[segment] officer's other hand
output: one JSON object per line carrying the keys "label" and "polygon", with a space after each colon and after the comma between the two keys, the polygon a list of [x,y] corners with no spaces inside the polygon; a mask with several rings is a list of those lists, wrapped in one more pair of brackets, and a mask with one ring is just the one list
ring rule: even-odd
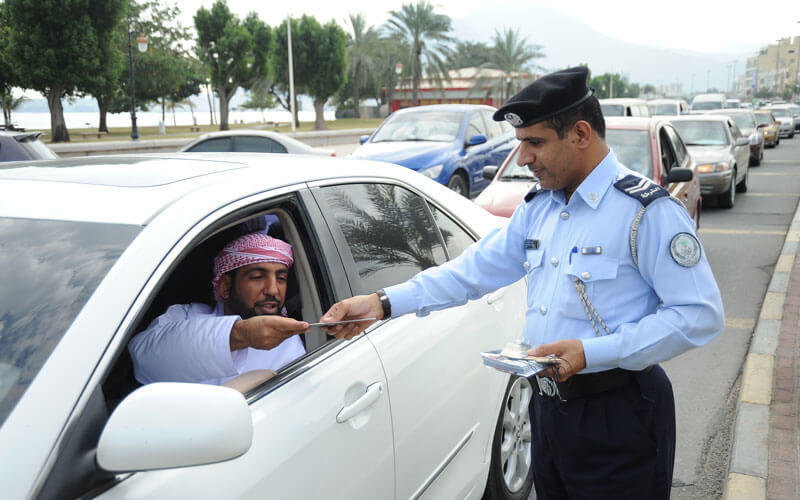
{"label": "officer's other hand", "polygon": [[541,356],[554,355],[559,358],[558,369],[550,368],[543,373],[561,383],[581,371],[586,367],[586,361],[582,341],[575,339],[566,339],[547,344],[540,345],[528,351],[528,355]]}
{"label": "officer's other hand", "polygon": [[232,351],[248,347],[268,350],[277,346],[286,339],[294,335],[307,332],[309,328],[308,322],[297,321],[293,319],[275,315],[255,316],[245,320],[237,320],[232,327],[230,338],[230,347]]}
{"label": "officer's other hand", "polygon": [[[356,296],[346,299],[335,304],[321,317],[320,322],[331,322],[364,318],[383,318],[383,310],[377,294],[373,294]],[[327,333],[337,338],[349,340],[359,334],[376,321],[374,320],[368,320],[366,321],[334,326],[326,328]]]}

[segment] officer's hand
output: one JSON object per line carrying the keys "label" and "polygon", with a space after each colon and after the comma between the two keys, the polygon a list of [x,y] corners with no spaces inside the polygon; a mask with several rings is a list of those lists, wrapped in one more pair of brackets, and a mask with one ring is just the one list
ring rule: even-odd
{"label": "officer's hand", "polygon": [[[321,317],[320,322],[330,322],[363,318],[372,318],[383,319],[383,310],[377,294],[373,294],[356,296],[346,299],[335,304]],[[359,334],[376,321],[374,320],[368,320],[366,321],[334,326],[326,329],[329,334],[341,339],[350,339]]]}
{"label": "officer's hand", "polygon": [[275,347],[285,340],[293,335],[303,333],[309,330],[308,323],[276,315],[264,315],[262,316],[255,316],[245,320],[239,320],[234,323],[230,336],[230,347],[232,351],[248,347],[267,350]]}
{"label": "officer's hand", "polygon": [[581,371],[586,367],[586,361],[582,341],[575,339],[567,339],[558,341],[548,344],[540,345],[528,351],[528,355],[540,356],[544,356],[552,354],[559,358],[558,369],[550,368],[544,372],[544,374],[560,382],[562,382]]}

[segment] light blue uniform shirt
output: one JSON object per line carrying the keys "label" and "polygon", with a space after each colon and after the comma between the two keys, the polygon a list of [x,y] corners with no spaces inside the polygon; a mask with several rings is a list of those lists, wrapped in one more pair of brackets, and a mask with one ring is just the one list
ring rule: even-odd
{"label": "light blue uniform shirt", "polygon": [[[639,226],[637,240],[638,267],[634,262],[630,246],[630,226],[643,203],[613,186],[622,177],[636,174],[619,163],[611,151],[590,173],[566,203],[563,191],[543,190],[515,210],[507,225],[491,232],[453,261],[421,272],[407,282],[385,289],[394,317],[414,311],[419,315],[467,302],[527,276],[527,306],[524,338],[529,344],[538,345],[562,339],[581,339],[584,348],[587,373],[619,367],[638,370],[673,357],[691,348],[705,345],[724,328],[724,312],[719,290],[703,250],[697,265],[688,267],[678,264],[671,254],[670,243],[677,234],[687,233],[696,238],[693,221],[681,205],[668,197],[657,198],[649,204]],[[610,331],[609,336],[597,322],[601,335],[597,336],[587,316],[574,284],[575,276],[583,280],[588,298]],[[651,183],[650,188],[663,189]]]}

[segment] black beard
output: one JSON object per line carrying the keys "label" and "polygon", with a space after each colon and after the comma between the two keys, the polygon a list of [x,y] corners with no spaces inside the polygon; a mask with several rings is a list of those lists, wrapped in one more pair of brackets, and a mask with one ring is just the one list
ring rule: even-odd
{"label": "black beard", "polygon": [[[225,304],[229,310],[238,315],[243,319],[248,319],[252,317],[260,315],[256,311],[254,307],[251,308],[246,305],[236,291],[232,286],[229,298],[225,303]],[[267,296],[265,300],[277,301],[277,298],[272,296]],[[276,315],[284,308],[282,302],[277,309],[279,311]]]}

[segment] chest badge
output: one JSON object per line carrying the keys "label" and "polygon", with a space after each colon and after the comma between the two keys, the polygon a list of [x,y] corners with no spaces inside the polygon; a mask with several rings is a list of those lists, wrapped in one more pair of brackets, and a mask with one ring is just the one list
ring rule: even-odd
{"label": "chest badge", "polygon": [[526,239],[525,242],[525,249],[528,250],[538,250],[539,246],[539,240],[535,239]]}
{"label": "chest badge", "polygon": [[670,254],[676,263],[684,267],[693,267],[699,262],[701,255],[701,247],[698,241],[692,234],[685,233],[679,233],[673,237],[670,243]]}
{"label": "chest badge", "polygon": [[601,255],[602,253],[602,247],[600,246],[591,246],[589,247],[582,247],[581,250],[581,254],[584,255]]}

